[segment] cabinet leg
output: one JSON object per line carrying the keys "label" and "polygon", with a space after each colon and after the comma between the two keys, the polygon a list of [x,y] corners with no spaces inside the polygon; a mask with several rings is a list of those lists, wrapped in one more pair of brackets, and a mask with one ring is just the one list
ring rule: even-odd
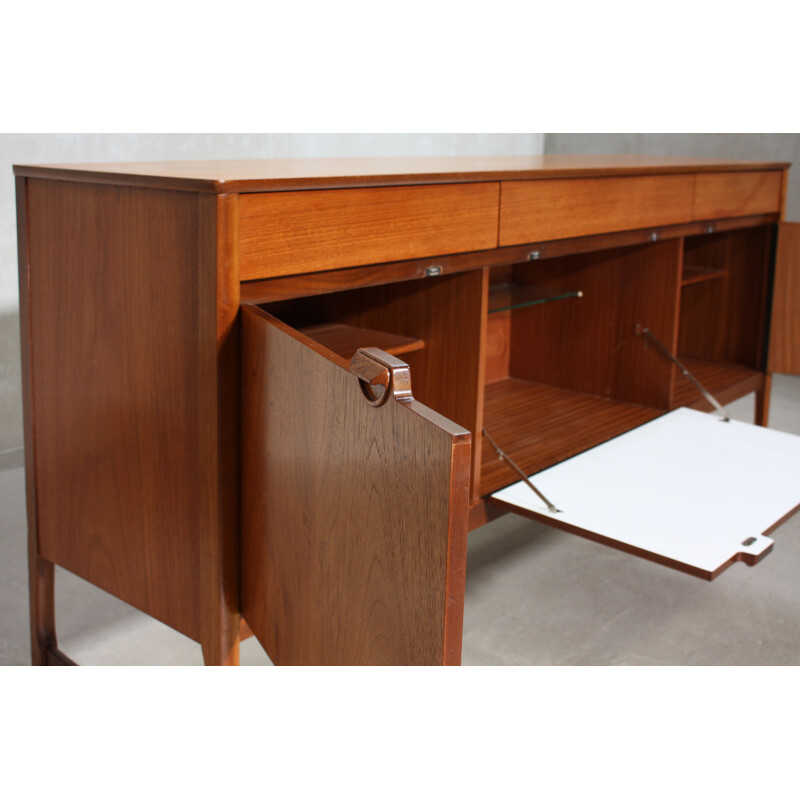
{"label": "cabinet leg", "polygon": [[765,374],[764,388],[756,393],[755,420],[755,424],[767,427],[768,423],[770,400],[771,393],[772,373]]}
{"label": "cabinet leg", "polygon": [[240,618],[238,614],[222,621],[217,630],[206,632],[206,638],[202,644],[202,649],[204,661],[207,666],[239,666]]}
{"label": "cabinet leg", "polygon": [[39,556],[35,548],[35,542],[32,542],[29,551],[29,580],[32,665],[43,666],[50,663],[49,654],[58,651],[55,624],[54,579],[54,565]]}

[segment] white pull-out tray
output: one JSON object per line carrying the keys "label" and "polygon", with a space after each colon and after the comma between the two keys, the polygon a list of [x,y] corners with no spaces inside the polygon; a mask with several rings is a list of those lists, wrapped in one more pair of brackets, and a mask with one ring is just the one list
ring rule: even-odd
{"label": "white pull-out tray", "polygon": [[765,536],[800,508],[800,437],[736,421],[724,422],[719,416],[687,409],[677,409],[599,446],[530,477],[533,482],[561,512],[553,514],[522,480],[491,495],[491,502],[506,509],[710,580],[737,560],[752,565],[772,549],[773,541]]}

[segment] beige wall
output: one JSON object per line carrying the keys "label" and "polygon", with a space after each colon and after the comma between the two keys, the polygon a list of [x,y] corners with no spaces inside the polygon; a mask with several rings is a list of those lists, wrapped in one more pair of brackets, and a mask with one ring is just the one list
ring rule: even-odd
{"label": "beige wall", "polygon": [[17,463],[18,453],[4,454],[8,450],[16,451],[22,444],[15,211],[12,163],[104,162],[109,161],[215,159],[299,157],[438,155],[537,155],[544,151],[544,134],[491,134],[469,133],[405,134],[299,134],[0,134],[0,469],[6,463]]}

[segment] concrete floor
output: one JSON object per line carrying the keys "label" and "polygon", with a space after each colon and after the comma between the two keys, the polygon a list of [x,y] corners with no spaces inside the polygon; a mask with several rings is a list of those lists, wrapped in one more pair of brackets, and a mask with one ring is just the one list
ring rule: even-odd
{"label": "concrete floor", "polygon": [[[464,665],[647,665],[800,664],[800,513],[776,531],[774,551],[753,569],[736,563],[712,584],[509,514],[470,534],[464,628],[463,661]],[[60,647],[81,664],[202,664],[199,645],[61,569],[57,570],[57,618]],[[0,471],[0,665],[29,664],[24,492],[23,469]],[[800,434],[800,378],[775,376],[771,412],[771,427]],[[253,665],[271,663],[255,639],[250,639],[242,644],[242,664]],[[736,419],[752,420],[753,399],[749,396],[728,407]]]}

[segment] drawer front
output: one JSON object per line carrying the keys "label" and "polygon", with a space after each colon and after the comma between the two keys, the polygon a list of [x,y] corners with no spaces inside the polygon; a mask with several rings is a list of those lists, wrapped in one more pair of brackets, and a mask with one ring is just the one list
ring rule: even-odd
{"label": "drawer front", "polygon": [[242,280],[249,280],[493,248],[497,243],[499,183],[474,183],[456,185],[395,187],[253,194],[241,195],[239,209],[240,274]]}
{"label": "drawer front", "polygon": [[668,175],[664,176],[648,176],[503,182],[501,186],[500,246],[568,238],[686,222],[691,220],[694,175]]}
{"label": "drawer front", "polygon": [[781,203],[782,183],[782,171],[762,171],[713,174],[699,174],[696,179],[694,219],[700,220],[779,212]]}

